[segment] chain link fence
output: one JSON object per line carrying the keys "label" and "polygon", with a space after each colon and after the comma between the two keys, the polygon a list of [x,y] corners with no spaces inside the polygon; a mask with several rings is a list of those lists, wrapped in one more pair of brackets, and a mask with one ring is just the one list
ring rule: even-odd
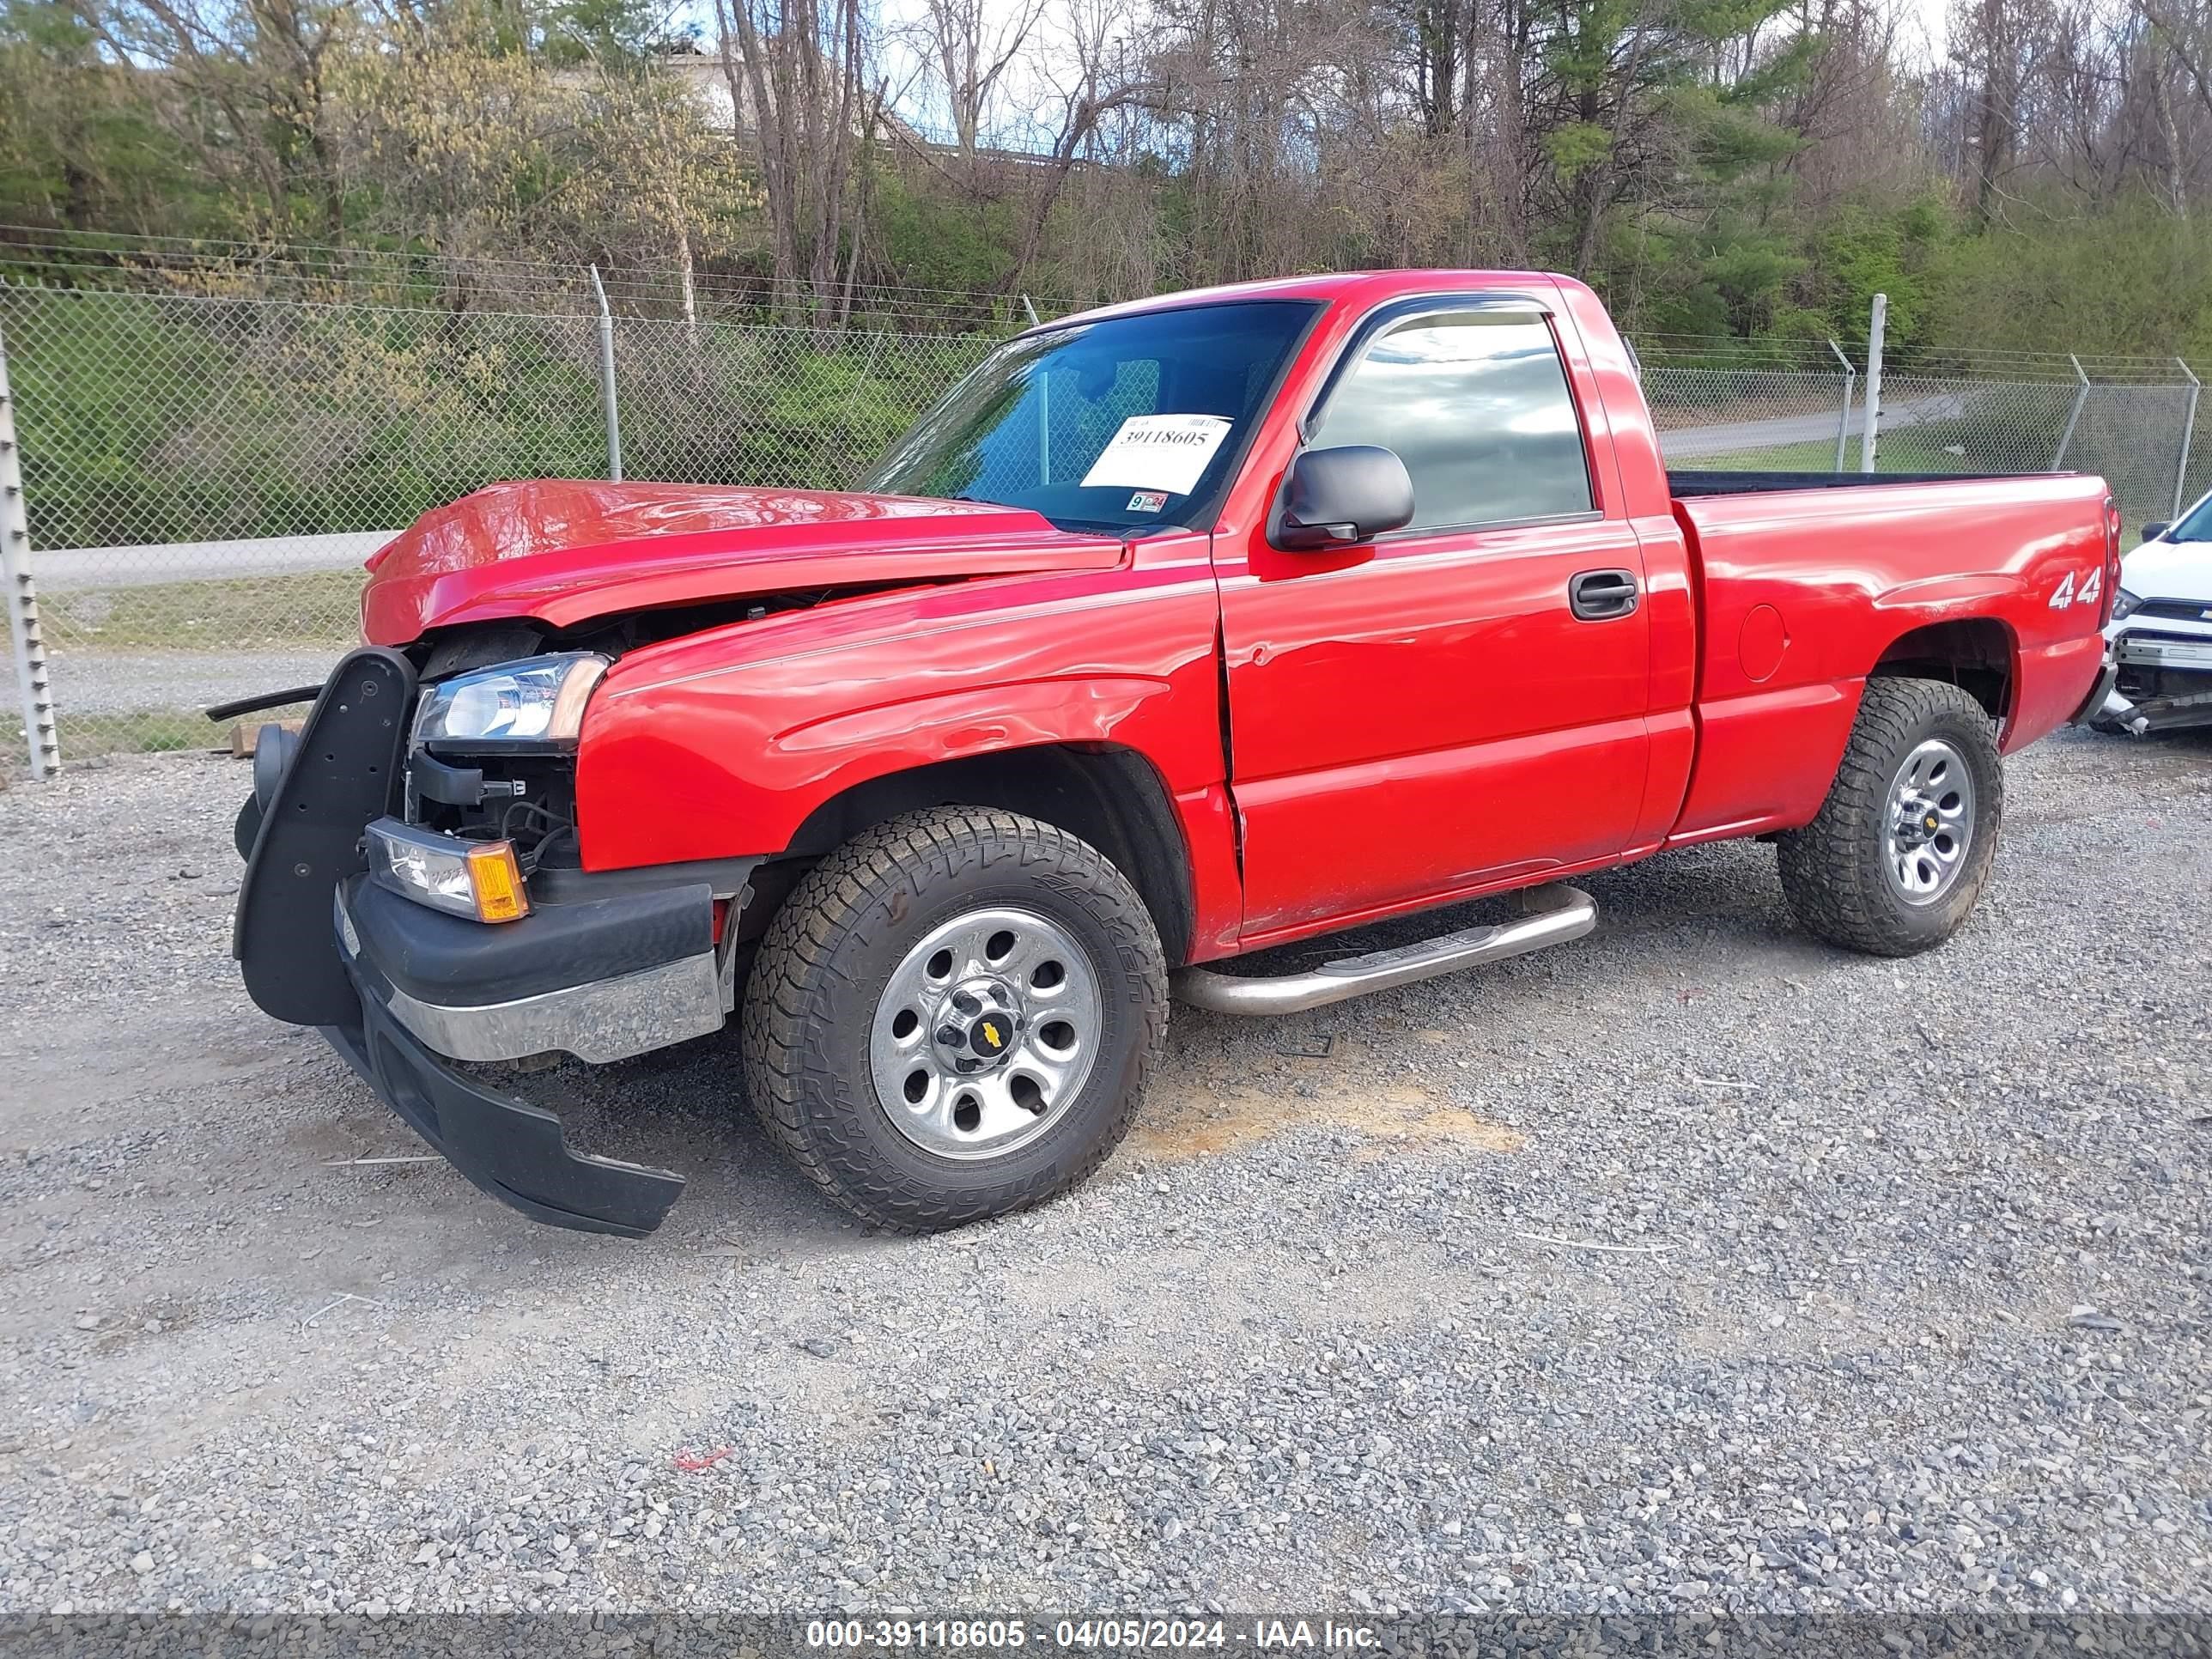
{"label": "chain link fence", "polygon": [[[611,360],[622,471],[631,478],[829,489],[849,485],[939,392],[977,362],[998,335],[784,327],[718,319],[579,315],[422,309],[123,290],[0,286],[0,361],[11,380],[22,488],[0,499],[15,621],[33,623],[52,674],[58,757],[207,744],[215,734],[198,711],[225,698],[319,680],[356,635],[362,559],[421,514],[498,478],[609,476],[617,448],[604,402]],[[2130,526],[2162,518],[2212,482],[2212,422],[2191,423],[2197,390],[2182,366],[2007,362],[2003,374],[1895,364],[1885,376],[1876,456],[1882,472],[2027,472],[2062,466],[2101,472],[2112,482]],[[1856,471],[1862,462],[1865,375],[1837,351],[1828,368],[1697,361],[1674,348],[1645,364],[1644,380],[1671,465],[1705,469]],[[18,767],[33,711],[27,696],[14,733]]]}

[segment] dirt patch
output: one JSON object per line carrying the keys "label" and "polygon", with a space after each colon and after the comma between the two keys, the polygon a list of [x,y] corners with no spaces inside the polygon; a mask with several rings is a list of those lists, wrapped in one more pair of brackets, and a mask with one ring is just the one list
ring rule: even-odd
{"label": "dirt patch", "polygon": [[1350,1046],[1340,1041],[1328,1057],[1260,1078],[1224,1066],[1187,1067],[1175,1083],[1154,1082],[1127,1143],[1140,1159],[1173,1162],[1224,1154],[1277,1133],[1297,1128],[1351,1130],[1374,1143],[1362,1155],[1373,1158],[1410,1145],[1450,1145],[1495,1154],[1520,1151],[1526,1136],[1437,1098],[1416,1083],[1375,1079],[1372,1067]]}

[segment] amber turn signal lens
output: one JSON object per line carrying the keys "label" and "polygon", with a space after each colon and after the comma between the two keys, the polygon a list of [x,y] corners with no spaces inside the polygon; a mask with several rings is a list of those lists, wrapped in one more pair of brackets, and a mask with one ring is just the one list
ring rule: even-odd
{"label": "amber turn signal lens", "polygon": [[521,919],[530,913],[530,904],[511,843],[503,841],[471,848],[467,856],[477,916],[483,922],[500,922]]}

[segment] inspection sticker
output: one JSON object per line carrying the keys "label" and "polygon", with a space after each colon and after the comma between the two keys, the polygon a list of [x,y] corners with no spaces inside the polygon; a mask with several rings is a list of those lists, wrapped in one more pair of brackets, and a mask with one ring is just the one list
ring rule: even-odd
{"label": "inspection sticker", "polygon": [[1139,490],[1132,494],[1124,510],[1134,514],[1157,513],[1164,509],[1169,497],[1167,492],[1154,490]]}
{"label": "inspection sticker", "polygon": [[1082,487],[1120,487],[1183,495],[1192,489],[1233,423],[1222,416],[1194,414],[1138,415],[1126,419],[1081,481]]}

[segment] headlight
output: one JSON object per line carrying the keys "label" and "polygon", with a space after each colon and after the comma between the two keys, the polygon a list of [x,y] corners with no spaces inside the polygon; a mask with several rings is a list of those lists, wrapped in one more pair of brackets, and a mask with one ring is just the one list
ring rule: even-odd
{"label": "headlight", "polygon": [[586,701],[610,665],[609,659],[590,652],[532,658],[462,674],[433,687],[423,698],[412,730],[415,744],[449,744],[485,752],[555,750],[574,744]]}
{"label": "headlight", "polygon": [[530,904],[512,844],[508,842],[471,842],[384,818],[369,823],[365,835],[370,880],[428,908],[484,922],[515,921],[529,915]]}
{"label": "headlight", "polygon": [[2114,602],[2112,620],[2117,622],[2128,617],[2142,606],[2143,600],[2124,587],[2115,589]]}

